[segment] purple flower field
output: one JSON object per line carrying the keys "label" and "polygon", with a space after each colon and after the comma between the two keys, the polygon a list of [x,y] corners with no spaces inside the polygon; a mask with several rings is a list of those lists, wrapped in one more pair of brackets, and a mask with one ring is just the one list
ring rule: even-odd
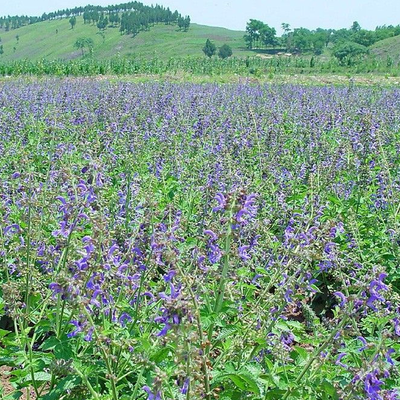
{"label": "purple flower field", "polygon": [[290,85],[127,83],[81,78],[2,82],[0,95],[0,366],[9,366],[7,378],[16,391],[2,394],[4,399],[17,399],[28,387],[37,399],[106,400],[229,399],[400,400],[400,280],[399,257],[400,233],[400,89],[294,86]]}

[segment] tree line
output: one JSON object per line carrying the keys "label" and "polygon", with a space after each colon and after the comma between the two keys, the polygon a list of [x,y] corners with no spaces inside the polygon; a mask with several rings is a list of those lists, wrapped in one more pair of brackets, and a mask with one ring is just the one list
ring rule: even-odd
{"label": "tree line", "polygon": [[282,23],[283,34],[278,38],[276,29],[261,21],[252,18],[247,24],[244,39],[248,48],[253,49],[280,47],[291,53],[302,53],[311,52],[317,55],[321,54],[324,48],[329,46],[329,44],[340,46],[344,43],[352,43],[354,48],[363,49],[358,46],[368,47],[377,42],[384,39],[400,35],[400,25],[377,26],[375,30],[370,30],[362,29],[359,23],[356,20],[349,29],[343,28],[339,30],[319,28],[312,30],[302,27],[292,29],[288,23]]}
{"label": "tree line", "polygon": [[76,16],[82,16],[85,24],[93,24],[97,25],[99,29],[105,29],[109,23],[113,26],[120,26],[120,32],[128,34],[135,34],[141,30],[147,30],[151,26],[157,23],[177,24],[180,30],[188,31],[190,23],[190,16],[183,17],[178,11],[172,11],[168,8],[159,5],[153,6],[147,6],[139,2],[135,1],[102,7],[89,5],[82,7],[76,7],[43,14],[39,17],[35,16],[10,16],[0,17],[0,29],[4,29],[7,31],[43,21],[66,18],[69,19],[72,28],[76,25]]}

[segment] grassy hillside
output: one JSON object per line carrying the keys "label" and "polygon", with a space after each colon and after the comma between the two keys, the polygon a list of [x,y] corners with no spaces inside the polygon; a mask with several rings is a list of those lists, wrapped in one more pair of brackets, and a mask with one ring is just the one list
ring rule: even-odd
{"label": "grassy hillside", "polygon": [[400,36],[395,36],[397,37],[393,37],[385,39],[376,43],[370,47],[370,53],[382,59],[386,59],[389,55],[395,63],[400,62]]}
{"label": "grassy hillside", "polygon": [[42,22],[7,32],[0,30],[1,43],[4,49],[4,54],[0,56],[0,60],[7,61],[28,58],[34,60],[43,58],[54,59],[62,58],[69,59],[80,57],[82,51],[74,49],[74,44],[78,38],[91,38],[94,42],[94,57],[99,59],[110,58],[118,54],[125,56],[136,56],[168,58],[174,56],[195,56],[202,55],[202,49],[208,37],[218,46],[227,43],[232,47],[235,56],[253,55],[245,47],[243,38],[244,32],[228,30],[229,29],[191,24],[188,32],[179,32],[176,26],[169,26],[162,24],[152,27],[150,31],[140,33],[135,37],[128,35],[121,35],[118,28],[107,28],[104,39],[95,25],[84,25],[82,17],[78,17],[76,27],[72,30],[67,19]]}

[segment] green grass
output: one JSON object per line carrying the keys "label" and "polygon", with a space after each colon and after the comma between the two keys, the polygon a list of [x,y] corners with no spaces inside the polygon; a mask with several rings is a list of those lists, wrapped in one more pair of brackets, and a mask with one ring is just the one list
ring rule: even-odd
{"label": "green grass", "polygon": [[370,47],[370,52],[377,57],[382,59],[386,59],[387,57],[391,57],[394,62],[396,63],[400,62],[400,35],[395,37],[389,38],[383,40],[376,43]]}
{"label": "green grass", "polygon": [[[203,54],[202,48],[209,37],[218,47],[227,42],[232,48],[235,55],[240,57],[255,55],[246,49],[243,38],[244,32],[215,27],[192,24],[188,32],[179,32],[176,26],[169,26],[162,24],[152,27],[150,31],[142,32],[134,38],[129,35],[121,35],[118,28],[107,28],[104,41],[96,26],[83,23],[82,17],[78,17],[76,27],[72,30],[67,19],[47,21],[31,25],[7,32],[0,30],[1,43],[4,49],[4,54],[0,56],[0,61],[9,61],[27,58],[33,60],[45,58],[50,59],[72,59],[81,57],[81,51],[76,50],[73,45],[78,38],[85,37],[92,38],[94,42],[94,57],[98,59],[111,58],[117,55],[126,56],[142,56],[148,58],[158,57],[164,59],[179,56],[198,56]],[[15,38],[19,34],[19,41]]]}

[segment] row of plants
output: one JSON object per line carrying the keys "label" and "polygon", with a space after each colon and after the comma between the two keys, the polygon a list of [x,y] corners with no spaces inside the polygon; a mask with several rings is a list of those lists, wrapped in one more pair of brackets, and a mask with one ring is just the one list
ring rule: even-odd
{"label": "row of plants", "polygon": [[400,66],[389,58],[385,61],[370,59],[357,63],[344,65],[336,59],[325,61],[312,57],[276,57],[265,59],[260,57],[240,58],[231,57],[227,58],[173,58],[166,60],[158,58],[149,59],[143,58],[116,58],[108,60],[97,60],[89,57],[84,59],[74,60],[22,60],[0,63],[0,76],[39,75],[71,76],[92,75],[118,75],[141,74],[160,74],[185,72],[197,75],[219,75],[223,74],[256,75],[260,76],[272,73],[293,74],[301,73],[308,74],[320,74],[374,73],[389,74],[396,77],[400,72]]}

